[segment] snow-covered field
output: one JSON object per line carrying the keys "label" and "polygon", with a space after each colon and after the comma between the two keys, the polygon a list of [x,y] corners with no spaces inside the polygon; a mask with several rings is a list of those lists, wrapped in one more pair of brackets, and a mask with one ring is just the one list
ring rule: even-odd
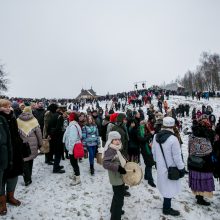
{"label": "snow-covered field", "polygon": [[[6,220],[6,219],[25,220],[29,219],[34,220],[47,220],[52,219],[56,220],[61,219],[68,220],[73,219],[106,220],[110,219],[110,214],[109,209],[112,197],[112,189],[108,179],[107,171],[102,168],[99,164],[95,164],[95,176],[89,175],[89,163],[88,159],[84,159],[79,165],[80,166],[82,185],[71,186],[72,180],[68,177],[73,173],[69,160],[60,161],[62,166],[63,164],[67,173],[61,174],[52,174],[52,167],[44,163],[44,155],[41,155],[35,159],[32,179],[33,183],[29,186],[25,187],[23,182],[23,178],[19,176],[19,180],[16,191],[16,197],[22,201],[21,207],[13,207],[8,205],[8,215],[0,218]],[[142,180],[141,185],[130,188],[131,197],[125,198],[124,208],[125,213],[122,219],[125,220],[165,219],[208,220],[220,220],[220,187],[218,181],[215,182],[216,188],[213,199],[210,199],[211,203],[211,207],[203,207],[196,204],[194,197],[188,187],[188,175],[182,179],[183,192],[172,201],[173,208],[180,210],[181,216],[177,218],[164,216],[162,213],[162,199],[157,189],[148,186],[146,181]],[[201,109],[202,103],[211,105],[217,118],[220,116],[220,99],[210,99],[210,101],[198,101],[189,99],[187,100],[183,97],[171,97],[168,104],[175,106],[179,104],[188,102],[191,107],[190,112],[193,106]],[[183,153],[186,162],[187,154],[187,145],[188,137],[182,134],[183,142]],[[183,129],[190,126],[191,122],[190,118],[183,118]],[[156,183],[156,170],[153,168],[153,175]],[[145,167],[143,161],[141,166]]]}

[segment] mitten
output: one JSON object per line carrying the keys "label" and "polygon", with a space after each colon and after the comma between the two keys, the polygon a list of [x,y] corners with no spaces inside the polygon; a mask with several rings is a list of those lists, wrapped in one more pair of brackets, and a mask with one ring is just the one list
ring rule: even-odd
{"label": "mitten", "polygon": [[120,174],[126,174],[126,170],[121,166],[119,164],[118,171]]}

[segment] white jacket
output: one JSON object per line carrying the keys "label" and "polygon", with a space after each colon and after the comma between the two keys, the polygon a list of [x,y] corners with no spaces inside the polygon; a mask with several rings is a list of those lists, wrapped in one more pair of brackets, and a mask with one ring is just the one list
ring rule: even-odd
{"label": "white jacket", "polygon": [[82,138],[82,132],[81,128],[77,122],[75,121],[74,121],[70,122],[70,123],[66,129],[66,130],[63,137],[63,143],[65,143],[65,146],[69,153],[69,154],[73,155],[73,150],[75,143],[81,140]]}
{"label": "white jacket", "polygon": [[[155,135],[153,140],[152,149],[153,156],[155,161],[156,161],[157,167],[157,187],[160,192],[164,198],[172,198],[178,194],[181,190],[181,179],[177,180],[169,180],[168,177],[168,171],[161,151],[159,143],[156,140],[156,135]],[[171,167],[176,167],[180,170],[184,168],[184,164],[181,155],[181,150],[179,142],[177,138],[173,135],[171,135],[162,145],[162,146],[167,163],[168,167],[173,166]]]}

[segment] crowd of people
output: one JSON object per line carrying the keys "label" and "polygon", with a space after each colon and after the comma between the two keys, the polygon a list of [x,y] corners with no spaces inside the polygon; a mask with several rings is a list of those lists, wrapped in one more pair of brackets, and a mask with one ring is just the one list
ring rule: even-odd
{"label": "crowd of people", "polygon": [[[73,186],[81,183],[80,172],[80,160],[74,156],[74,145],[81,141],[84,148],[85,158],[89,158],[88,166],[91,176],[95,175],[94,161],[99,148],[104,148],[103,159],[103,167],[108,170],[110,182],[113,187],[113,197],[110,210],[111,214],[111,220],[119,220],[124,213],[122,209],[124,202],[124,197],[130,196],[129,187],[123,183],[122,175],[126,174],[125,163],[129,161],[140,163],[142,157],[145,165],[144,178],[150,187],[157,187],[164,199],[163,206],[163,214],[176,216],[181,215],[179,211],[172,209],[171,200],[181,191],[180,182],[185,174],[189,174],[189,186],[195,196],[197,204],[207,206],[211,204],[203,198],[212,196],[215,189],[214,178],[220,178],[220,120],[216,125],[216,118],[213,113],[211,106],[203,106],[201,110],[192,109],[192,132],[188,132],[189,136],[189,154],[187,172],[184,166],[184,162],[181,148],[182,142],[180,134],[181,126],[181,117],[190,117],[190,106],[186,104],[181,104],[175,108],[168,107],[168,102],[165,97],[169,98],[169,93],[157,93],[143,90],[139,92],[123,93],[116,96],[107,96],[98,100],[86,100],[74,102],[70,100],[59,100],[59,104],[49,100],[39,100],[35,102],[31,99],[0,99],[0,215],[7,215],[7,209],[6,202],[18,207],[22,203],[14,196],[19,175],[23,175],[24,183],[27,188],[32,182],[32,171],[34,164],[34,160],[38,155],[44,139],[48,140],[50,144],[49,152],[45,154],[45,163],[52,167],[52,173],[59,174],[65,173],[65,168],[59,163],[63,157],[69,159],[73,169],[71,176]],[[152,170],[153,165],[157,170],[157,182],[153,179]],[[179,177],[172,177],[172,168],[176,168]],[[108,103],[103,110],[99,104],[108,99]],[[157,100],[157,105],[150,104],[155,96]],[[143,111],[142,106],[147,106],[147,112]],[[91,107],[87,107],[89,102]]]}

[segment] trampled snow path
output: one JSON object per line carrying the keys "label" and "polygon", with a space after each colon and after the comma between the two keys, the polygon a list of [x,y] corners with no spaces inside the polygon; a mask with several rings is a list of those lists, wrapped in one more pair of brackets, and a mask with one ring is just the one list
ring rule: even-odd
{"label": "trampled snow path", "polygon": [[[72,181],[69,177],[72,173],[72,168],[68,159],[60,162],[65,166],[66,174],[52,174],[52,167],[45,164],[43,154],[34,160],[33,178],[33,183],[26,188],[23,183],[23,178],[19,177],[16,193],[16,197],[22,201],[21,207],[13,207],[8,204],[8,213],[6,217],[1,217],[1,219],[29,220],[56,220],[61,219],[68,220],[73,219],[106,220],[110,219],[110,214],[109,209],[112,197],[112,189],[108,179],[107,171],[103,169],[100,165],[95,164],[95,176],[90,176],[89,171],[89,164],[88,159],[85,159],[79,164],[81,173],[82,184],[77,186],[71,186]],[[162,199],[157,189],[149,187],[144,179],[140,185],[130,189],[131,197],[125,199],[124,207],[125,215],[121,218],[124,220],[166,219],[207,220],[220,220],[220,191],[219,183],[215,180],[216,188],[213,199],[210,199],[211,203],[211,207],[203,207],[196,205],[194,197],[188,187],[188,176],[185,176],[182,182],[183,188],[182,193],[173,200],[173,208],[180,210],[181,216],[177,218],[167,217],[162,214]],[[216,99],[209,102],[214,109],[214,113],[220,117],[220,100]],[[186,100],[182,97],[171,97],[169,104],[175,106],[181,102],[185,104]],[[182,135],[184,143],[182,148],[185,160],[187,156],[187,145],[188,137]],[[191,106],[201,107],[202,102],[188,100]],[[190,119],[187,118],[183,119],[183,127],[190,126]],[[153,168],[153,175],[156,181],[156,170]]]}

